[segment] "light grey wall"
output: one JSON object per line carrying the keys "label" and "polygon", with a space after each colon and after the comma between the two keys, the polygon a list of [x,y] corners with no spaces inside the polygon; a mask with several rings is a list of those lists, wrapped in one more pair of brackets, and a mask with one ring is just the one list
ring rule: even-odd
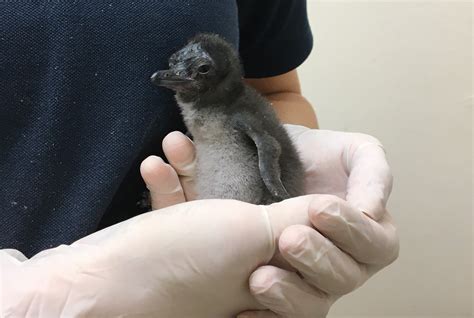
{"label": "light grey wall", "polygon": [[314,50],[309,60],[299,69],[305,94],[315,106],[323,129],[365,132],[377,136],[385,145],[395,178],[394,190],[389,207],[397,222],[401,239],[401,252],[399,260],[390,267],[377,275],[358,291],[341,299],[333,308],[330,317],[346,316],[377,317],[397,316],[404,317],[467,317],[472,315],[473,287],[472,148],[473,95],[472,84],[472,3],[467,1],[309,1],[309,12],[315,39]]}

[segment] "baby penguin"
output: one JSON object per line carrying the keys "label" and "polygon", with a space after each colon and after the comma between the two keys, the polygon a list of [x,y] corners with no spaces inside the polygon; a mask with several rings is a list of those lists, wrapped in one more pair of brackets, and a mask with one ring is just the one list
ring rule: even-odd
{"label": "baby penguin", "polygon": [[244,83],[242,77],[242,69],[238,55],[232,46],[219,36],[211,34],[198,34],[189,43],[169,58],[169,69],[155,72],[151,77],[152,83],[174,90],[186,125],[193,137],[197,154],[196,185],[199,199],[219,198],[224,199],[234,199],[256,204],[268,204],[303,194],[304,174],[302,164],[295,148],[268,101],[255,90]]}

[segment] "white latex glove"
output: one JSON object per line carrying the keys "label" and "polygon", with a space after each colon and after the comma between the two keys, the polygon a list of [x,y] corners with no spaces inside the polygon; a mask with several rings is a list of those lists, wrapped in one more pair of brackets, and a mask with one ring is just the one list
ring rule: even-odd
{"label": "white latex glove", "polygon": [[242,310],[263,308],[251,294],[248,285],[248,278],[257,267],[268,262],[277,250],[278,237],[282,230],[292,224],[307,224],[307,210],[312,197],[306,196],[265,207],[229,200],[204,200],[185,203],[141,215],[88,236],[68,246],[61,246],[41,252],[28,260],[20,252],[12,250],[0,250],[1,297],[0,317],[167,317],[192,318],[233,317]]}
{"label": "white latex glove", "polygon": [[[334,301],[342,295],[352,291],[361,285],[372,275],[395,260],[398,256],[399,242],[396,230],[391,217],[385,207],[392,188],[392,176],[382,147],[378,140],[368,135],[320,130],[312,130],[301,126],[285,125],[301,156],[306,172],[306,193],[317,193],[308,210],[312,226],[296,225],[285,228],[279,241],[280,256],[271,263],[278,266],[263,266],[253,273],[250,279],[250,289],[260,303],[272,311],[250,311],[242,313],[239,317],[324,317]],[[165,164],[159,157],[149,157],[142,163],[142,175],[150,190],[154,208],[160,208],[187,200],[192,200],[195,196],[193,179],[195,162],[193,143],[181,133],[173,132],[164,139],[163,148],[170,164]],[[282,257],[303,276],[297,275],[281,262]],[[296,218],[300,211],[294,211]]]}

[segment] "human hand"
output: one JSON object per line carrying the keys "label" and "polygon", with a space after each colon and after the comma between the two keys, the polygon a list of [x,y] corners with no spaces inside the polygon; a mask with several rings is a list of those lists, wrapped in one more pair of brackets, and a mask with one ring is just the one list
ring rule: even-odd
{"label": "human hand", "polygon": [[[392,219],[385,207],[392,185],[392,177],[382,147],[376,139],[367,135],[319,130],[310,130],[302,126],[287,125],[287,129],[301,155],[306,171],[306,193],[318,193],[327,195],[315,197],[310,209],[309,217],[314,228],[301,226],[290,227],[284,231],[280,243],[281,255],[302,274],[303,279],[290,272],[271,266],[262,267],[252,275],[250,282],[253,292],[259,301],[273,311],[245,312],[242,317],[277,316],[301,317],[318,315],[324,316],[333,302],[339,297],[357,288],[376,272],[391,263],[398,256],[398,239]],[[186,163],[185,176],[192,181],[194,162],[193,143],[183,135],[175,132],[170,139],[165,139],[164,148],[167,157],[179,156],[179,160],[170,160],[172,166],[161,166],[171,171],[178,164],[178,170],[182,172],[179,163]],[[165,178],[148,178],[149,189],[158,188],[167,182]],[[177,176],[173,188],[185,192],[193,187],[176,186]],[[294,253],[295,248],[300,249],[299,253],[291,257],[290,252]],[[156,191],[157,197],[163,196],[162,192]],[[325,257],[314,258],[322,252]]]}
{"label": "human hand", "polygon": [[250,279],[251,290],[257,300],[271,311],[250,311],[242,313],[239,317],[325,317],[332,303],[342,295],[349,293],[361,285],[375,273],[395,260],[398,256],[399,242],[392,218],[386,209],[386,205],[392,186],[392,177],[381,144],[374,138],[368,135],[308,129],[300,126],[287,125],[287,129],[299,151],[305,168],[306,192],[323,194],[314,197],[308,209],[311,226],[295,225],[285,229],[279,239],[279,249],[282,257],[301,274],[301,277],[292,272],[273,266],[263,266],[253,273]]}
{"label": "human hand", "polygon": [[248,278],[254,269],[270,260],[277,249],[278,237],[283,229],[293,224],[308,224],[307,210],[311,197],[305,196],[285,201],[271,208],[230,200],[204,200],[185,203],[144,214],[102,230],[73,243],[46,250],[28,259],[16,250],[0,250],[0,317],[116,317],[188,317],[193,318],[232,317],[241,311],[249,308],[262,309],[248,289]]}
{"label": "human hand", "polygon": [[168,134],[164,139],[162,144],[163,151],[169,163],[165,163],[162,158],[155,156],[150,156],[143,161],[140,168],[141,174],[150,192],[151,205],[153,210],[164,208],[176,204],[196,199],[196,193],[194,187],[194,183],[196,159],[194,144],[190,139],[180,132],[175,131]]}

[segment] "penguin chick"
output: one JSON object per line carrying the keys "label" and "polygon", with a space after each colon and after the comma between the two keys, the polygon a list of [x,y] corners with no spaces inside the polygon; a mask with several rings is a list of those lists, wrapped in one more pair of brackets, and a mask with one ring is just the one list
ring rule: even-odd
{"label": "penguin chick", "polygon": [[199,199],[217,198],[224,199],[234,199],[256,204],[268,204],[303,194],[303,186],[304,174],[302,165],[295,148],[269,102],[255,90],[243,82],[241,65],[238,55],[231,45],[217,35],[209,34],[198,34],[189,43],[169,58],[169,69],[155,72],[151,77],[152,83],[174,90],[176,99],[183,115],[184,121],[194,140],[197,158],[196,183]]}

